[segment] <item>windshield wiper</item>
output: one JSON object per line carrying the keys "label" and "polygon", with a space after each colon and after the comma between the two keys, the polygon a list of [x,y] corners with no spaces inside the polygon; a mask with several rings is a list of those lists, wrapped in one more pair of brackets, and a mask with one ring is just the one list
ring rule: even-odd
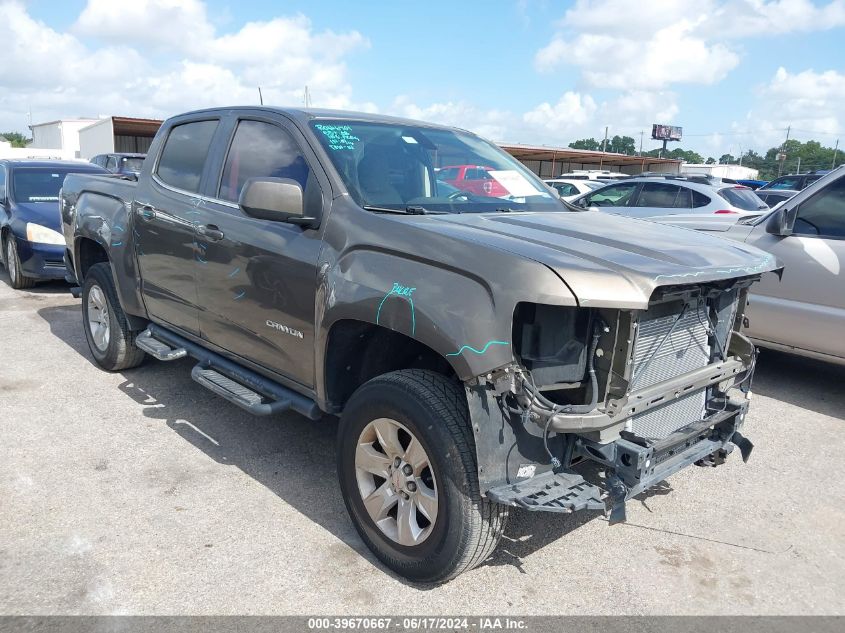
{"label": "windshield wiper", "polygon": [[398,214],[411,215],[444,214],[448,212],[430,210],[418,205],[409,205],[403,209],[399,208],[390,208],[371,205],[363,205],[362,208],[369,211]]}

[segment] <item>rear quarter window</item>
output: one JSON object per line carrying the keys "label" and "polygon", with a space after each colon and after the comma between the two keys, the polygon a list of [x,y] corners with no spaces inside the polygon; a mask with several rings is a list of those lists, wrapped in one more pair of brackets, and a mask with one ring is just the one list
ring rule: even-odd
{"label": "rear quarter window", "polygon": [[730,187],[719,190],[719,195],[732,205],[742,210],[751,211],[755,211],[766,207],[765,203],[749,188],[735,187]]}
{"label": "rear quarter window", "polygon": [[187,123],[175,126],[171,129],[161,154],[156,172],[161,181],[170,186],[191,192],[198,192],[201,178],[210,145],[218,124],[218,120],[208,120]]}

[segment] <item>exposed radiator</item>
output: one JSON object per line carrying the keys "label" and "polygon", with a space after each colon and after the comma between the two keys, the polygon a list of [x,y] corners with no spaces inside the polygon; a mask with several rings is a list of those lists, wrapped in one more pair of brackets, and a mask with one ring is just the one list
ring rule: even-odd
{"label": "exposed radiator", "polygon": [[[688,305],[678,321],[678,312],[663,314],[653,307],[640,318],[634,345],[632,390],[637,390],[692,371],[705,366],[710,362],[711,354],[707,331],[707,309],[704,302],[694,302]],[[653,439],[659,439],[703,417],[705,410],[706,389],[700,389],[631,418],[631,429],[637,436]],[[670,329],[672,333],[663,341]]]}

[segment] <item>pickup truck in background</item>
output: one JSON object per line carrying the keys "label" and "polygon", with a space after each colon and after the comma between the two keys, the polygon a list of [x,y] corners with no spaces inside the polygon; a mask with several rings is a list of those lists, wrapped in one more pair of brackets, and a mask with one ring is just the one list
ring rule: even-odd
{"label": "pickup truck in background", "polygon": [[[624,520],[625,501],[691,464],[718,466],[736,446],[747,460],[753,445],[740,434],[748,405],[756,350],[740,332],[748,286],[779,264],[755,248],[690,231],[617,216],[571,212],[538,178],[502,150],[466,131],[401,119],[348,112],[245,107],[196,111],[167,120],[156,136],[137,182],[94,176],[69,176],[64,183],[61,205],[68,256],[81,289],[83,321],[91,353],[103,368],[116,372],[138,365],[148,356],[164,361],[190,356],[198,361],[191,375],[201,385],[257,416],[292,410],[317,421],[325,414],[340,416],[337,447],[339,484],[350,516],[361,537],[383,563],[402,576],[427,583],[447,580],[485,560],[497,545],[512,506],[545,512],[607,511],[612,522]],[[497,186],[471,193],[437,188],[438,173],[469,161],[484,168]],[[703,482],[700,492],[718,505],[720,490]]]}

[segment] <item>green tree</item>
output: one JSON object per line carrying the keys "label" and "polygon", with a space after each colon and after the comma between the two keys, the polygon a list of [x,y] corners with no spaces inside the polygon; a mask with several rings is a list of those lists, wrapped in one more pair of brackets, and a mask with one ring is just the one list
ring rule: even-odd
{"label": "green tree", "polygon": [[739,161],[729,153],[725,153],[718,160],[719,164],[735,164]]}
{"label": "green tree", "polygon": [[570,148],[574,149],[593,150],[593,151],[601,149],[601,142],[593,138],[583,139],[577,140],[569,144]]}
{"label": "green tree", "polygon": [[681,148],[676,148],[665,152],[660,149],[654,149],[645,153],[647,156],[658,157],[662,155],[663,158],[675,159],[679,159],[689,163],[699,164],[704,162],[703,156],[692,150],[685,150]]}
{"label": "green tree", "polygon": [[705,164],[716,164],[716,159],[712,157],[708,157],[705,162]]}
{"label": "green tree", "polygon": [[621,136],[615,135],[608,142],[607,147],[607,151],[629,155],[633,155],[636,154],[636,144],[634,138],[627,136]]}
{"label": "green tree", "polygon": [[633,155],[637,153],[635,140],[633,137],[616,135],[607,140],[606,146],[603,139],[588,138],[584,139],[580,139],[570,143],[569,147],[573,149],[579,149],[597,151],[601,151],[604,145],[607,152],[620,153],[629,155]]}
{"label": "green tree", "polygon": [[28,142],[32,139],[25,138],[26,136],[18,132],[0,132],[0,137],[3,137],[10,142],[12,147],[21,148],[26,147]]}

